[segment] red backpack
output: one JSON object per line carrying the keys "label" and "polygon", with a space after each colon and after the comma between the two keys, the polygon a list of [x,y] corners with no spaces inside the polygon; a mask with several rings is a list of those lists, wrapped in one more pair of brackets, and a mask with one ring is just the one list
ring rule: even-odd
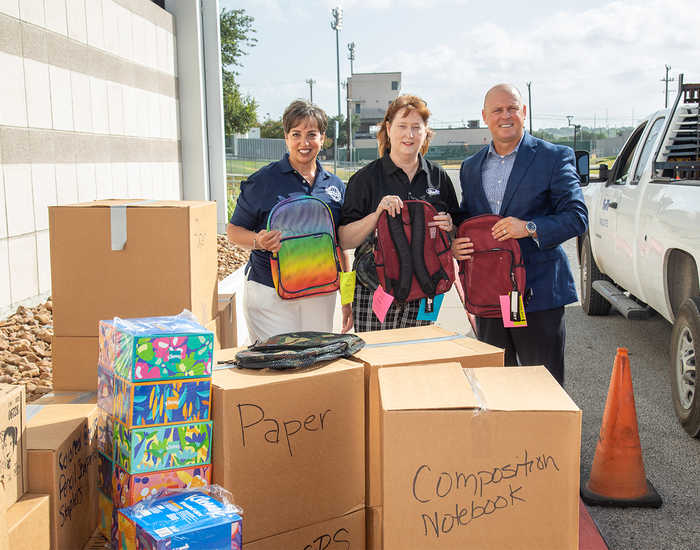
{"label": "red backpack", "polygon": [[499,295],[508,295],[511,291],[518,291],[526,300],[526,272],[518,239],[510,239],[501,242],[492,237],[491,228],[501,217],[497,215],[487,214],[473,217],[459,225],[456,237],[469,237],[474,245],[473,259],[459,261],[459,278],[464,291],[464,305],[468,312],[480,317],[491,318],[502,318]]}
{"label": "red backpack", "polygon": [[436,209],[429,203],[421,200],[404,200],[400,215],[393,217],[383,211],[380,216],[375,233],[376,237],[376,247],[374,253],[377,274],[382,288],[400,302],[415,300],[425,297],[431,300],[435,295],[447,292],[454,282],[454,272],[449,237],[445,231],[428,225],[437,213]]}

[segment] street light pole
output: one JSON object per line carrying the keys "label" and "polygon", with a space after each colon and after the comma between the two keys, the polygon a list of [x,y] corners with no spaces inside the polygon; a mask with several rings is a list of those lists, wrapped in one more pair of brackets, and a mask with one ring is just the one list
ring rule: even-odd
{"label": "street light pole", "polygon": [[528,95],[528,102],[529,124],[529,131],[532,136],[532,118],[531,97],[531,81],[527,81]]}
{"label": "street light pole", "polygon": [[313,84],[317,83],[316,82],[316,81],[310,78],[311,79],[306,79],[305,82],[309,85],[310,95],[310,103],[313,103]]}
{"label": "street light pole", "polygon": [[664,78],[660,80],[665,82],[665,108],[668,108],[668,86],[669,82],[673,82],[675,80],[672,76],[670,79],[668,75],[671,68],[669,64],[665,65],[666,72],[665,74],[665,78]]}
{"label": "street light pole", "polygon": [[337,173],[338,144],[339,132],[339,119],[341,115],[340,84],[339,57],[339,32],[342,28],[342,19],[343,15],[342,8],[336,7],[331,10],[333,18],[331,22],[331,28],[335,31],[336,37],[336,50],[337,72],[337,108],[338,118],[335,125],[334,159],[334,172]]}

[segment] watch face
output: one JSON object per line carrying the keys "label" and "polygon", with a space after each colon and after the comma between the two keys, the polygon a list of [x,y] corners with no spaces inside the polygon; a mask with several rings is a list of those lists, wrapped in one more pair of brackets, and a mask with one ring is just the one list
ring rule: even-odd
{"label": "watch face", "polygon": [[536,224],[533,222],[531,221],[526,224],[526,230],[531,234],[535,233],[537,228],[536,229]]}

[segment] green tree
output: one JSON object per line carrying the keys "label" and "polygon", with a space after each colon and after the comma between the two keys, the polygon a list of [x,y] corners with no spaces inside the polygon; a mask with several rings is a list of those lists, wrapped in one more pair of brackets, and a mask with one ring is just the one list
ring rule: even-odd
{"label": "green tree", "polygon": [[[338,143],[339,147],[343,147],[347,146],[347,123],[344,115],[341,114],[334,117],[329,117],[328,122],[328,128],[326,132],[327,136],[335,141],[335,121],[337,120],[340,126],[339,130]],[[353,135],[356,133],[359,127],[360,123],[359,117],[355,115],[351,115],[351,120]]]}
{"label": "green tree", "polygon": [[254,18],[246,14],[244,9],[228,10],[224,8],[220,13],[221,53],[222,63],[222,82],[224,110],[225,134],[244,133],[255,125],[257,120],[256,111],[258,104],[250,95],[243,96],[235,79],[238,74],[235,67],[242,67],[241,57],[247,54],[246,47],[254,47],[258,40],[253,36],[256,31],[253,27]]}
{"label": "green tree", "polygon": [[284,133],[283,124],[281,119],[275,120],[268,118],[262,123],[261,127],[261,138],[284,138]]}

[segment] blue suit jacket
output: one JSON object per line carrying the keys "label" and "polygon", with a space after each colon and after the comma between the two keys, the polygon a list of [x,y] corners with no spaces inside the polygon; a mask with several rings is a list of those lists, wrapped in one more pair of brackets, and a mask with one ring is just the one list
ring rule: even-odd
{"label": "blue suit jacket", "polygon": [[[552,144],[534,137],[526,132],[520,145],[505,191],[499,215],[505,217],[511,216],[536,223],[539,246],[529,237],[519,239],[527,273],[527,286],[534,292],[525,310],[537,311],[555,308],[577,301],[577,296],[573,276],[561,243],[585,232],[588,223],[587,212],[575,167],[575,157],[572,148]],[[460,172],[462,195],[461,211],[464,219],[478,215],[492,213],[482,185],[482,165],[488,153],[488,146],[463,161]]]}

